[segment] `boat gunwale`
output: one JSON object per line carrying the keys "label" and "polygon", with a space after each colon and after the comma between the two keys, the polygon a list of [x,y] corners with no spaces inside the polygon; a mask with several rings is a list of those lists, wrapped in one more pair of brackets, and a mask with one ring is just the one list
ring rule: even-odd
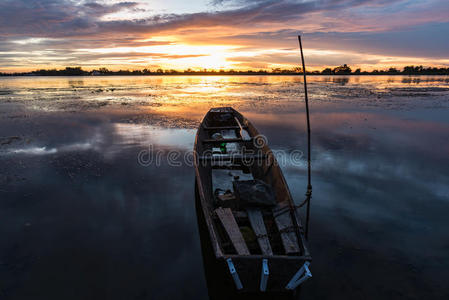
{"label": "boat gunwale", "polygon": [[195,139],[194,152],[194,161],[196,180],[195,184],[199,185],[198,186],[198,191],[200,198],[201,207],[208,230],[209,234],[212,244],[216,258],[223,257],[223,253],[220,245],[216,236],[216,233],[213,227],[212,220],[210,215],[210,211],[207,209],[207,205],[205,196],[202,182],[201,177],[199,173],[199,163],[198,154],[196,150],[198,145],[200,129],[209,112],[208,112],[203,119],[197,131]]}

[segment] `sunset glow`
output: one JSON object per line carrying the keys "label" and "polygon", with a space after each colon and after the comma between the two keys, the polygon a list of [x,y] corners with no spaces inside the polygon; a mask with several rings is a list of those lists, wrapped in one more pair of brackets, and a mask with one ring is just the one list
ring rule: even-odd
{"label": "sunset glow", "polygon": [[68,66],[80,66],[86,69],[105,67],[113,70],[126,69],[158,68],[180,70],[189,69],[248,69],[295,68],[299,62],[296,35],[303,35],[308,66],[313,70],[345,63],[353,67],[368,70],[409,65],[449,66],[447,33],[449,28],[449,5],[447,1],[439,0],[412,1],[396,0],[387,2],[379,0],[371,1],[330,0],[304,1],[252,1],[238,0],[192,1],[188,3],[178,0],[158,2],[139,0],[128,2],[112,0],[96,1],[47,0],[31,1],[17,1],[8,0],[0,2],[0,72],[24,71],[42,68],[62,68]]}

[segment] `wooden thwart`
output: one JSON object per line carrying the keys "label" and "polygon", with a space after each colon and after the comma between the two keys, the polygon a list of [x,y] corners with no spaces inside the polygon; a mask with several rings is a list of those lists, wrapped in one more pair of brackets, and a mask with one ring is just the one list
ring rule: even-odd
{"label": "wooden thwart", "polygon": [[[240,126],[209,126],[203,125],[203,128],[206,130],[225,130],[240,129]],[[247,128],[247,126],[243,126],[241,127]]]}
{"label": "wooden thwart", "polygon": [[[244,140],[241,138],[229,138],[225,139],[205,139],[201,141],[204,143],[223,143],[240,142],[244,142],[242,141],[248,142],[248,140]],[[251,141],[250,139],[249,141]]]}
{"label": "wooden thwart", "polygon": [[233,153],[231,154],[207,155],[203,155],[199,156],[199,160],[202,161],[230,161],[228,160],[237,161],[249,161],[260,160],[268,158],[268,155],[264,154],[256,153],[258,154],[245,154]]}
{"label": "wooden thwart", "polygon": [[230,208],[222,208],[220,207],[215,210],[216,213],[224,227],[234,247],[239,255],[250,255],[249,249],[248,249],[243,237],[234,217]]}
{"label": "wooden thwart", "polygon": [[263,218],[262,213],[260,209],[247,209],[247,212],[249,220],[254,231],[257,237],[258,242],[262,252],[262,254],[267,255],[273,255],[266,229]]}
{"label": "wooden thwart", "polygon": [[281,235],[281,239],[285,249],[286,254],[295,253],[299,253],[300,251],[296,234],[292,219],[291,218],[291,214],[287,203],[279,203],[273,210],[273,214],[276,224]]}

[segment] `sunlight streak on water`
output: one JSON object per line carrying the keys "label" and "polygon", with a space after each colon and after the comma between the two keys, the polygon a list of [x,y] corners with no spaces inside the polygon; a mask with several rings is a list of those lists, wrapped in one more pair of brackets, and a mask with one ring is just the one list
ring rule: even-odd
{"label": "sunlight streak on water", "polygon": [[[138,77],[128,76],[99,76],[87,77],[28,77],[0,78],[0,101],[21,103],[36,110],[53,111],[79,111],[101,109],[116,109],[126,105],[136,109],[146,108],[173,113],[187,108],[204,111],[211,106],[231,105],[253,109],[259,106],[263,109],[281,109],[286,105],[291,106],[303,101],[301,76],[142,76]],[[316,104],[335,103],[376,107],[384,109],[409,109],[414,106],[447,106],[445,99],[449,86],[449,79],[444,76],[421,76],[417,77],[399,76],[309,76],[309,84],[311,99]],[[419,103],[424,99],[426,103]]]}

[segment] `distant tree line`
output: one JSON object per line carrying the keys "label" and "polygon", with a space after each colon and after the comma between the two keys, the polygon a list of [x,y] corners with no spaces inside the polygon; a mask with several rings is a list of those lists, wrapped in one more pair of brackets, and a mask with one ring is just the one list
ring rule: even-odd
{"label": "distant tree line", "polygon": [[[302,68],[297,67],[292,69],[287,69],[275,68],[270,71],[264,70],[218,70],[208,69],[198,70],[188,69],[181,71],[172,69],[168,70],[160,69],[152,70],[148,69],[136,70],[124,70],[112,71],[104,67],[90,71],[83,70],[81,67],[67,67],[60,70],[54,69],[43,69],[30,72],[14,73],[0,73],[0,76],[91,76],[124,75],[270,75],[274,74],[279,75],[289,75],[302,74]],[[307,74],[314,75],[449,75],[449,68],[426,67],[420,66],[407,66],[400,70],[391,66],[388,70],[383,70],[363,71],[359,68],[353,71],[351,67],[346,64],[333,68],[326,68],[321,71],[308,71]]]}
{"label": "distant tree line", "polygon": [[330,75],[449,75],[449,68],[426,67],[420,66],[407,66],[400,70],[394,67],[391,67],[387,70],[381,70],[363,71],[359,68],[353,71],[349,65],[345,64],[335,68],[324,68],[321,72],[317,71],[311,72],[311,74]]}

